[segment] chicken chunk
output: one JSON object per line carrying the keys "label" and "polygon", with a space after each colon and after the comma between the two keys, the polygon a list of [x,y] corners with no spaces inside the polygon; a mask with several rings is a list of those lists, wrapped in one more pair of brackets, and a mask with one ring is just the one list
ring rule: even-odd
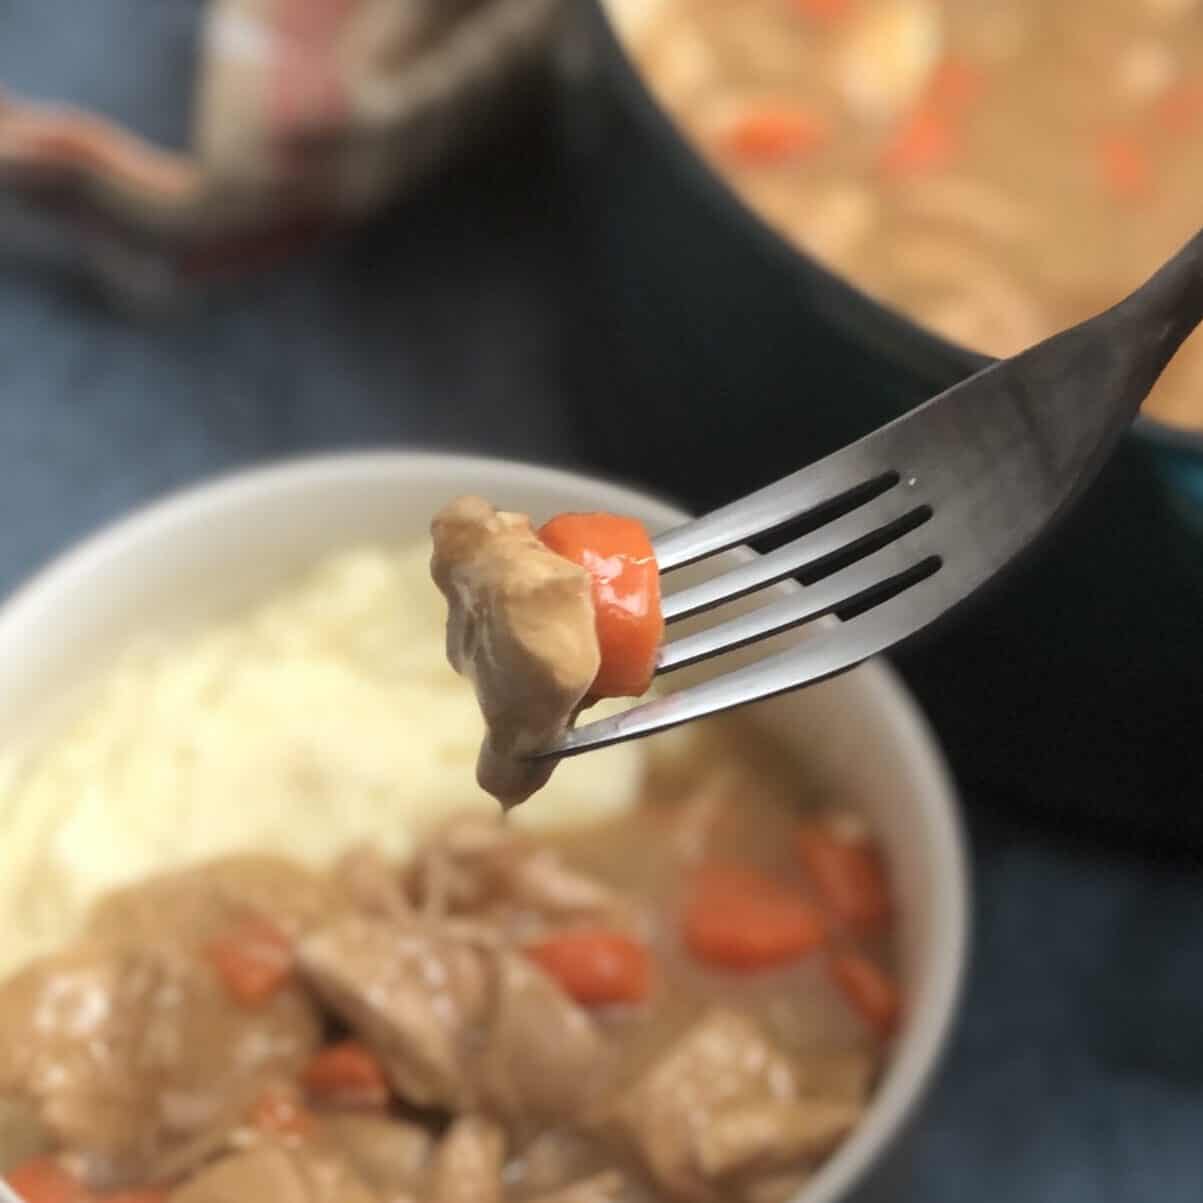
{"label": "chicken chunk", "polygon": [[589,572],[548,549],[537,537],[527,516],[498,510],[478,497],[463,497],[446,506],[433,520],[432,577],[448,602],[447,652],[452,668],[472,680],[487,728],[476,771],[480,785],[508,807],[522,802],[548,781],[553,764],[527,762],[523,756],[547,744],[569,726],[596,677],[601,663]]}
{"label": "chicken chunk", "polygon": [[779,1170],[802,1161],[810,1161],[826,1155],[850,1132],[862,1110],[853,1104],[814,1099],[783,1101],[769,1099],[738,1102],[715,1112],[704,1141],[698,1146],[698,1165],[706,1177],[713,1179]]}
{"label": "chicken chunk", "polygon": [[328,1143],[338,1150],[365,1183],[392,1203],[399,1196],[418,1190],[426,1170],[433,1143],[429,1132],[419,1125],[381,1114],[348,1112],[325,1114],[322,1119],[322,1130]]}
{"label": "chicken chunk", "polygon": [[428,1203],[502,1203],[503,1195],[502,1171],[504,1167],[506,1140],[504,1131],[490,1120],[477,1116],[462,1116],[453,1123],[437,1150],[427,1193]]}
{"label": "chicken chunk", "polygon": [[812,1134],[802,1115],[791,1106],[798,1101],[798,1085],[791,1061],[770,1043],[754,1022],[734,1012],[716,1008],[700,1018],[617,1103],[612,1118],[617,1131],[664,1189],[685,1200],[714,1200],[726,1197],[720,1181],[730,1173],[786,1163],[793,1157],[809,1157],[817,1143],[826,1152],[831,1116],[818,1116],[826,1126],[820,1134]]}
{"label": "chicken chunk", "polygon": [[465,1065],[465,1039],[485,1021],[487,976],[482,951],[417,923],[405,925],[364,917],[354,917],[310,935],[298,946],[301,972],[327,1004],[375,1051],[398,1094],[414,1105],[462,1110],[475,1104],[477,1093]]}
{"label": "chicken chunk", "polygon": [[603,1061],[601,1038],[589,1015],[524,958],[467,927],[413,923],[404,926],[359,916],[312,935],[299,947],[302,972],[325,1002],[376,1052],[400,1097],[415,1105],[441,1107],[460,1112],[486,1108],[520,1127],[530,1120],[571,1114],[581,1107]]}
{"label": "chicken chunk", "polygon": [[612,1162],[610,1152],[585,1125],[578,1127],[558,1126],[546,1128],[522,1147],[520,1156],[510,1166],[510,1179],[515,1189],[522,1197],[541,1198],[545,1195],[551,1195],[585,1176],[598,1173]]}
{"label": "chicken chunk", "polygon": [[248,1010],[233,1003],[211,969],[189,951],[164,945],[119,946],[94,941],[29,967],[0,987],[0,1092],[29,1100],[56,1142],[79,1153],[83,1172],[93,1185],[105,1187],[138,1179],[163,1156],[219,1123],[231,1106],[245,1103],[263,1080],[296,1073],[320,1043],[320,1019],[313,1005],[294,987],[285,987],[259,1009]]}
{"label": "chicken chunk", "polygon": [[267,920],[287,935],[294,938],[346,911],[348,903],[334,879],[281,857],[239,854],[168,873],[113,892],[100,901],[89,916],[89,933],[102,938],[125,942],[161,940],[198,946],[250,916]]}
{"label": "chicken chunk", "polygon": [[526,1135],[532,1135],[531,1122],[570,1121],[586,1107],[608,1071],[605,1043],[589,1014],[566,995],[552,979],[520,955],[500,950],[493,958],[493,1001],[486,1038],[474,1067],[486,1103]]}
{"label": "chicken chunk", "polygon": [[167,1203],[382,1203],[382,1198],[374,1193],[339,1159],[311,1149],[287,1149],[274,1145],[264,1146],[223,1159],[172,1192]]}

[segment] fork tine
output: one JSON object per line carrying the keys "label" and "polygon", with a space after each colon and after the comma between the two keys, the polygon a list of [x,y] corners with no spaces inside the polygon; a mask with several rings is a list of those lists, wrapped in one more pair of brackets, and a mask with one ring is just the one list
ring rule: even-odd
{"label": "fork tine", "polygon": [[[883,471],[866,479],[862,476],[863,464],[852,457],[859,449],[859,444],[854,444],[788,476],[694,520],[659,535],[653,540],[660,571],[667,572],[763,535],[811,512],[864,493],[868,500],[898,481],[898,473]],[[849,480],[862,482],[850,487]]]}
{"label": "fork tine", "polygon": [[865,661],[918,630],[960,598],[944,584],[950,579],[948,573],[934,573],[921,582],[854,618],[800,641],[798,645],[739,669],[659,699],[637,705],[617,715],[571,730],[532,757],[537,760],[570,756],[663,731],[701,717],[774,696],[832,677]]}
{"label": "fork tine", "polygon": [[899,535],[927,520],[931,512],[907,486],[895,486],[879,497],[809,533],[732,570],[665,597],[661,603],[665,621],[671,622],[736,599],[819,563],[839,552],[852,550],[869,538],[886,532],[897,526]]}
{"label": "fork tine", "polygon": [[742,647],[758,639],[777,634],[830,613],[884,586],[903,583],[910,575],[922,576],[936,570],[940,561],[924,549],[916,547],[913,540],[903,537],[845,568],[780,600],[666,644],[661,650],[656,673],[666,673]]}

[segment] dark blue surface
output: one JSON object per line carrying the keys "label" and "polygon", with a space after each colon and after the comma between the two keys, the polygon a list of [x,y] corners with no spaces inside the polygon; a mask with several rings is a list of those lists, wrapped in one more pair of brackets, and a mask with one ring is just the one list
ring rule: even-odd
{"label": "dark blue surface", "polygon": [[[574,395],[576,294],[584,286],[569,198],[559,193],[542,142],[508,147],[505,168],[481,162],[348,240],[200,310],[155,323],[127,321],[90,301],[71,285],[0,268],[0,593],[69,542],[134,504],[212,472],[287,453],[415,440],[572,463],[583,457],[567,398]],[[918,1140],[915,1181],[896,1203],[1198,1203],[1203,1196],[1203,881],[1196,866],[1158,864],[1134,851],[1106,850],[1009,819],[1005,799],[969,799],[977,884],[976,952],[964,1018]],[[0,83],[95,103],[169,142],[183,135],[196,5],[179,0],[0,0]]]}

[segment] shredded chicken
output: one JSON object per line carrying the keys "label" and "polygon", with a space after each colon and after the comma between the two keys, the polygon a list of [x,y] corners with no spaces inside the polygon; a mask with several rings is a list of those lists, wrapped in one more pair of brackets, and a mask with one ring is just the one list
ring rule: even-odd
{"label": "shredded chicken", "polygon": [[424,913],[437,919],[448,915],[485,917],[512,936],[533,934],[540,925],[579,921],[602,922],[630,926],[639,924],[638,909],[628,897],[566,863],[559,853],[493,817],[469,816],[455,820],[431,836],[410,869],[411,888]]}
{"label": "shredded chicken", "polygon": [[535,762],[523,758],[549,743],[569,726],[596,677],[600,663],[589,572],[551,551],[537,538],[526,515],[499,511],[478,497],[463,497],[445,507],[432,522],[432,577],[448,601],[447,654],[453,669],[472,679],[487,727],[477,767],[478,783],[507,807],[523,801],[548,781],[554,762]]}
{"label": "shredded chicken", "polygon": [[405,920],[413,915],[413,907],[407,894],[402,873],[371,846],[361,845],[344,854],[335,865],[334,875],[342,886],[351,904],[362,913],[392,920]]}

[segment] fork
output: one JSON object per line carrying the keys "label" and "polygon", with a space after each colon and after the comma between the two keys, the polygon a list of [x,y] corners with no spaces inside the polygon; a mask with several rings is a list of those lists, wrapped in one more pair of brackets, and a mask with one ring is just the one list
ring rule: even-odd
{"label": "fork", "polygon": [[663,598],[667,624],[715,608],[791,577],[802,584],[788,595],[662,646],[656,673],[668,673],[829,615],[842,617],[785,651],[566,733],[536,755],[540,758],[570,756],[664,730],[704,716],[820,682],[896,646],[946,614],[997,575],[1069,508],[1096,475],[1175,352],[1203,318],[1203,231],[1133,293],[1105,312],[985,369],[845,448],[793,474],[653,539],[660,570],[665,574],[801,521],[807,531],[768,553]]}

